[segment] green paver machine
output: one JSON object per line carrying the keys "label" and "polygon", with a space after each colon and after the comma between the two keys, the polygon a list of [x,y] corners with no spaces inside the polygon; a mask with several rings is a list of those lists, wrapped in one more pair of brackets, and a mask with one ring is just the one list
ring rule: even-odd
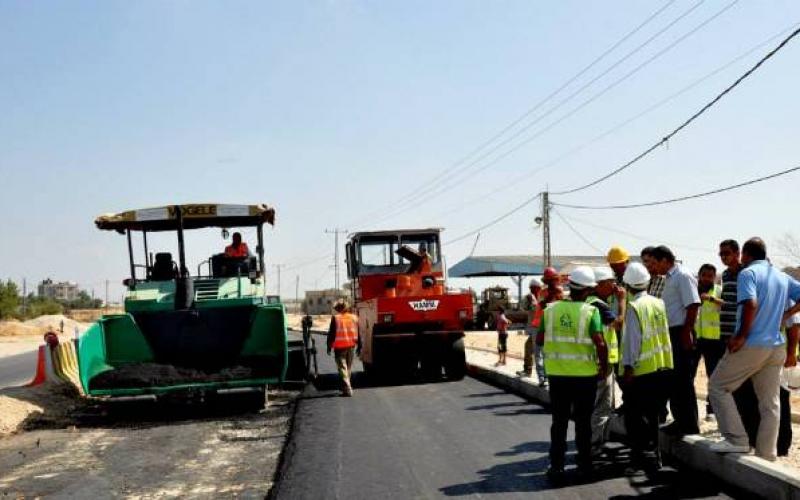
{"label": "green paver machine", "polygon": [[[263,406],[266,385],[283,381],[287,371],[289,352],[285,310],[281,303],[265,295],[263,225],[274,225],[275,210],[263,205],[191,204],[136,210],[100,216],[95,221],[97,227],[126,235],[129,254],[130,278],[126,279],[125,314],[107,315],[91,326],[79,339],[78,350],[80,380],[86,395],[122,398],[190,393],[206,396],[227,393],[248,394]],[[215,254],[198,265],[196,275],[191,275],[186,262],[184,232],[205,228],[222,228],[223,237],[227,237],[229,228],[255,228],[257,239],[255,254],[233,257],[224,252]],[[167,252],[149,253],[148,233],[176,232],[178,255],[176,260]],[[144,264],[137,264],[134,251],[134,235],[141,236],[144,252]]]}

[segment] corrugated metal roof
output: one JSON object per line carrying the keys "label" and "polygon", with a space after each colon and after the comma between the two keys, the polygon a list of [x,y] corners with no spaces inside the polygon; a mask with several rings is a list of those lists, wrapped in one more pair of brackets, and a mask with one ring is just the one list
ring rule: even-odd
{"label": "corrugated metal roof", "polygon": [[[542,275],[544,270],[543,257],[531,255],[517,255],[515,256],[475,256],[469,257],[457,263],[449,268],[448,275],[453,278],[513,276]],[[599,266],[606,265],[606,256],[552,256],[552,265],[561,273],[567,273],[579,265]]]}

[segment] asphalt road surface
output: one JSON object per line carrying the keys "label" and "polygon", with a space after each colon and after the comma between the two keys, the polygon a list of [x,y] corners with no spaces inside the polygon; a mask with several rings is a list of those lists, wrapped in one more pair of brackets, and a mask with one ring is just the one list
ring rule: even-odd
{"label": "asphalt road surface", "polygon": [[[625,498],[643,496],[654,498],[729,498],[740,493],[722,490],[721,485],[708,477],[668,468],[650,477],[642,475],[631,477],[624,476],[624,455],[598,465],[597,480],[589,484],[573,484],[554,489],[544,476],[548,461],[550,415],[545,409],[490,385],[468,378],[460,382],[450,382],[373,387],[357,372],[355,379],[356,392],[353,398],[338,397],[334,361],[323,352],[320,356],[320,379],[316,387],[309,387],[299,401],[291,440],[286,450],[278,482],[270,496],[281,499],[393,499],[461,497],[484,498],[531,498],[532,494],[542,498]],[[575,462],[572,448],[567,463]]]}
{"label": "asphalt road surface", "polygon": [[37,354],[37,350],[32,350],[17,354],[0,358],[0,388],[22,385],[30,381],[35,373]]}

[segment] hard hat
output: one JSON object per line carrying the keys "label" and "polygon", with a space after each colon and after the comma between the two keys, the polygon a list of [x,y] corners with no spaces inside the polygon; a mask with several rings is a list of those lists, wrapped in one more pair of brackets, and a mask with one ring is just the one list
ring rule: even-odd
{"label": "hard hat", "polygon": [[552,267],[548,267],[544,269],[542,280],[543,282],[547,282],[551,280],[557,280],[560,278],[558,272]]}
{"label": "hard hat", "polygon": [[595,287],[596,285],[595,275],[591,267],[587,266],[578,266],[570,273],[569,278],[570,284],[577,285],[581,287]]}
{"label": "hard hat", "polygon": [[640,287],[645,286],[649,283],[651,276],[643,264],[635,262],[626,267],[623,277],[623,282],[628,285],[635,287]]}
{"label": "hard hat", "polygon": [[610,267],[606,266],[601,266],[599,267],[594,267],[593,269],[595,276],[595,281],[599,283],[599,282],[603,281],[616,279],[615,275],[613,271]]}
{"label": "hard hat", "polygon": [[543,288],[544,284],[543,283],[539,278],[535,277],[534,277],[530,280],[529,287],[529,288],[534,287]]}
{"label": "hard hat", "polygon": [[607,255],[607,262],[610,264],[616,264],[623,263],[629,261],[629,254],[623,247],[619,246],[613,246],[609,251]]}

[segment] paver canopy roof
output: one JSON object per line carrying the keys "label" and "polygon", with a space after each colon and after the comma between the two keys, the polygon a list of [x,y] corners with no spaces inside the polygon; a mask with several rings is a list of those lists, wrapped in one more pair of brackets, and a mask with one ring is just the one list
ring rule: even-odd
{"label": "paver canopy roof", "polygon": [[114,214],[104,214],[96,218],[95,223],[100,230],[115,230],[122,233],[126,230],[165,231],[178,229],[177,216],[177,210],[181,211],[184,229],[194,229],[208,227],[236,227],[255,226],[266,223],[274,226],[275,218],[275,209],[264,204],[250,205],[204,203],[198,204],[172,205],[160,207],[131,210]]}

